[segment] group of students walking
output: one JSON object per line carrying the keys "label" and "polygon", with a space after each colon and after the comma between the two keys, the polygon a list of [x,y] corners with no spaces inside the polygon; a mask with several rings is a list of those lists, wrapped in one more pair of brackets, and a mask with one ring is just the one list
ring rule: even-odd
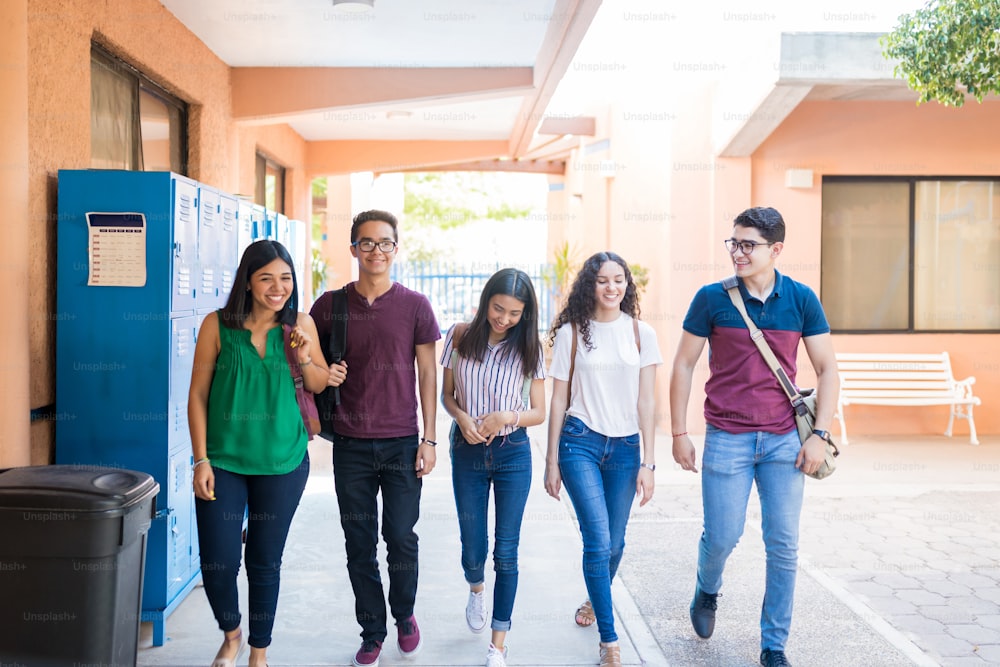
{"label": "group of students walking", "polygon": [[[288,251],[275,241],[257,241],[244,252],[227,306],[204,319],[196,348],[189,404],[197,517],[205,591],[224,640],[211,666],[232,667],[248,642],[250,667],[266,666],[278,594],[281,560],[289,528],[308,476],[307,434],[295,396],[296,375],[310,393],[337,386],[340,398],[333,415],[333,470],[361,643],[352,660],[357,667],[378,666],[392,616],[400,654],[416,655],[423,642],[414,609],[418,579],[417,524],[423,480],[437,465],[437,362],[443,367],[441,403],[454,422],[447,436],[461,540],[461,566],[469,591],[464,617],[471,632],[491,631],[485,665],[504,667],[517,587],[520,529],[532,479],[531,448],[526,428],[545,422],[545,368],[537,299],[530,278],[520,269],[501,269],[486,282],[473,320],[448,329],[439,360],[435,353],[441,333],[427,298],[391,280],[390,268],[398,250],[398,224],[392,213],[374,210],[357,214],[351,228],[351,251],[358,263],[358,280],[345,286],[346,315],[336,313],[332,291],[318,298],[308,315],[297,311],[297,280]],[[600,666],[622,665],[610,588],[623,554],[627,521],[635,498],[647,504],[655,490],[655,373],[662,360],[653,328],[641,321],[636,284],[626,262],[614,252],[600,252],[586,259],[550,332],[552,389],[543,487],[556,500],[564,486],[578,518],[583,544],[582,566],[588,597],[574,612],[578,626],[598,625]],[[783,649],[790,625],[803,475],[822,461],[822,448],[809,440],[800,450],[790,411],[777,406],[781,388],[764,386],[761,359],[755,359],[729,330],[739,325],[722,307],[723,287],[709,285],[696,295],[688,314],[671,381],[673,455],[679,466],[696,472],[694,449],[684,427],[692,373],[706,340],[712,345],[703,482],[705,521],[691,621],[699,637],[711,637],[723,564],[741,534],[750,484],[756,480],[764,514],[768,589],[762,614],[762,665],[788,665]],[[829,327],[812,291],[773,270],[784,239],[784,223],[775,209],[750,209],[737,218],[728,244],[750,311],[766,334],[779,330],[779,357],[786,361],[803,335],[822,388],[830,383]],[[250,636],[243,637],[237,591],[245,519]],[[332,363],[324,357],[337,317],[348,318],[344,357]],[[488,510],[491,487],[495,508],[492,605],[487,604],[485,569],[489,550]],[[388,605],[377,562],[381,493],[381,531],[387,547]],[[824,400],[818,407],[818,428],[832,420],[832,405]],[[748,382],[751,399],[733,394]],[[770,249],[769,257],[754,256],[759,245]]]}

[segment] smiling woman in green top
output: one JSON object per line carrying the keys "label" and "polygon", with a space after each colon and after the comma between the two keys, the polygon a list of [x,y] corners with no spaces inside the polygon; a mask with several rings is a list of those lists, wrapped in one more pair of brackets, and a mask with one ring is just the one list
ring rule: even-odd
{"label": "smiling woman in green top", "polygon": [[197,339],[188,406],[189,425],[194,459],[194,488],[204,588],[224,639],[212,666],[232,667],[244,647],[236,579],[241,563],[243,520],[247,515],[246,566],[249,589],[249,667],[266,666],[279,588],[281,559],[289,528],[308,476],[307,434],[296,400],[294,383],[284,350],[283,325],[291,326],[291,339],[307,390],[315,392],[325,389],[329,373],[311,316],[298,311],[297,282],[291,257],[280,243],[264,239],[251,244],[243,254],[226,307],[204,318]]}

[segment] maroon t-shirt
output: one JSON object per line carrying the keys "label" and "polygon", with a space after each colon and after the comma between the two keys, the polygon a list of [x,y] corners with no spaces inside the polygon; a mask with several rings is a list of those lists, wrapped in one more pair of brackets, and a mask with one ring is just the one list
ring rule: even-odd
{"label": "maroon t-shirt", "polygon": [[[347,377],[340,389],[341,403],[333,417],[335,433],[346,437],[376,439],[410,436],[419,433],[415,354],[416,346],[437,341],[440,337],[440,330],[429,301],[424,295],[396,283],[385,293],[370,303],[356,291],[354,282],[347,285],[348,319],[344,360],[347,365]],[[325,292],[314,304],[310,312],[315,322],[325,357],[332,324],[332,292]]]}

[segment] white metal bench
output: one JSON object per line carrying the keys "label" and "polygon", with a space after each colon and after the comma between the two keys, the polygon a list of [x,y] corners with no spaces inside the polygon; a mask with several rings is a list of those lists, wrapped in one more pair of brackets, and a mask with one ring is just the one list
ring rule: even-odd
{"label": "white metal bench", "polygon": [[855,404],[901,406],[917,406],[950,405],[951,410],[945,435],[951,437],[955,416],[969,421],[971,445],[979,445],[973,417],[973,406],[982,403],[971,391],[976,378],[970,376],[958,382],[954,379],[948,352],[937,354],[865,353],[836,353],[840,382],[840,393],[837,411],[841,429],[842,443],[848,444],[844,414],[846,406]]}

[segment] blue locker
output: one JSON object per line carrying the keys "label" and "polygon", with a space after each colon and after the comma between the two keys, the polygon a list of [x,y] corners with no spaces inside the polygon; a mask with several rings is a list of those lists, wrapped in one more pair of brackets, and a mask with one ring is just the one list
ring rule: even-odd
{"label": "blue locker", "polygon": [[311,267],[311,255],[305,222],[297,220],[288,220],[289,230],[289,240],[287,247],[292,257],[299,287],[298,293],[300,308],[305,309],[304,286],[312,278]]}
{"label": "blue locker", "polygon": [[222,247],[223,229],[222,195],[217,189],[202,185],[199,188],[200,203],[199,208],[199,228],[198,253],[200,281],[199,286],[198,311],[204,314],[220,307],[225,304],[219,302],[222,291],[222,272],[224,248]]}
{"label": "blue locker", "polygon": [[278,240],[278,216],[279,214],[275,211],[268,209],[264,209],[265,226],[264,227],[264,238],[271,240]]}
{"label": "blue locker", "polygon": [[254,210],[254,205],[250,202],[244,199],[240,199],[237,203],[238,228],[237,231],[237,260],[241,259],[244,251],[252,242],[258,238],[255,233]]}
{"label": "blue locker", "polygon": [[[187,401],[196,336],[202,312],[217,306],[221,294],[216,293],[221,264],[227,260],[208,251],[209,239],[224,239],[220,197],[183,176],[162,172],[85,171],[60,170],[58,186],[57,269],[56,406],[63,419],[56,423],[56,463],[133,469],[150,473],[160,485],[156,516],[149,530],[142,602],[142,619],[154,623],[153,644],[164,643],[164,621],[201,579],[191,488],[191,454],[187,415]],[[145,252],[134,259],[145,269],[145,279],[135,278],[135,287],[96,281],[98,252],[91,253],[91,244],[103,243],[104,252],[118,237],[91,238],[86,213],[107,213],[102,219],[114,220],[117,213],[142,214],[145,218]],[[202,216],[203,197],[211,202]],[[201,261],[199,248],[209,260]],[[123,216],[130,222],[138,216]]]}
{"label": "blue locker", "polygon": [[253,204],[251,210],[251,217],[253,229],[253,240],[267,239],[272,238],[267,216],[267,212],[265,208],[257,204]]}
{"label": "blue locker", "polygon": [[275,213],[277,230],[275,238],[278,242],[282,243],[285,247],[291,251],[291,244],[289,220],[283,213]]}
{"label": "blue locker", "polygon": [[242,251],[239,247],[240,222],[239,217],[239,203],[236,197],[221,192],[222,234],[220,241],[220,264],[219,269],[220,283],[219,308],[223,307],[227,301],[232,288]]}

